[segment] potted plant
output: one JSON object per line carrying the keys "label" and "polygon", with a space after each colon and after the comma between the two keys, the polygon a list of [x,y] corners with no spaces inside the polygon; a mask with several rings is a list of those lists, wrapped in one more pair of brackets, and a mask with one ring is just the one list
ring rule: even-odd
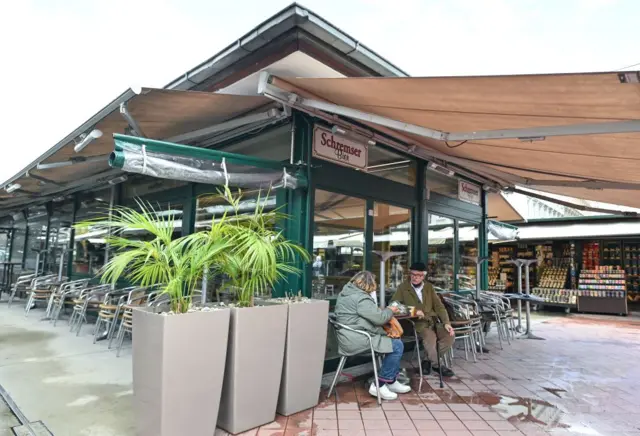
{"label": "potted plant", "polygon": [[[215,431],[225,368],[230,309],[194,307],[191,299],[205,268],[216,266],[230,248],[229,241],[224,239],[224,232],[218,232],[219,237],[205,245],[193,244],[186,238],[173,239],[174,219],[155,212],[149,204],[138,202],[138,210],[124,207],[114,207],[109,214],[109,218],[79,223],[79,227],[93,226],[110,235],[106,240],[116,252],[103,269],[101,280],[115,284],[121,277],[141,286],[159,285],[160,292],[168,297],[169,306],[164,309],[140,306],[133,309],[133,368],[134,406],[138,434],[153,436],[173,435],[187,433],[197,435],[212,435]],[[124,231],[143,231],[151,240],[132,240],[123,236]]]}
{"label": "potted plant", "polygon": [[231,433],[236,434],[272,422],[275,418],[282,373],[289,306],[285,304],[265,304],[254,299],[255,295],[263,293],[289,274],[296,274],[300,272],[293,264],[300,258],[308,262],[310,256],[303,248],[285,238],[276,224],[287,218],[277,211],[264,212],[264,203],[259,196],[253,213],[240,214],[241,192],[233,197],[227,188],[225,195],[233,209],[232,213],[224,216],[225,226],[218,227],[214,218],[211,231],[192,234],[189,238],[191,244],[205,246],[219,239],[217,232],[222,232],[233,248],[224,253],[225,258],[219,266],[220,271],[230,279],[231,287],[236,290],[237,302],[231,310],[231,320],[224,383],[218,422],[218,426]]}
{"label": "potted plant", "polygon": [[277,414],[288,416],[317,406],[321,387],[326,349],[329,301],[304,298],[299,296],[282,300],[288,304],[288,316],[284,359],[280,391],[277,408]]}

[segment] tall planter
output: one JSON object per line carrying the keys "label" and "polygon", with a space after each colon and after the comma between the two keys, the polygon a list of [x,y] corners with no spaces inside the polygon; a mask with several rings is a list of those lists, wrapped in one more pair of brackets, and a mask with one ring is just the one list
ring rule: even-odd
{"label": "tall planter", "polygon": [[244,432],[275,420],[282,371],[287,321],[288,305],[274,305],[231,309],[231,317],[227,358],[218,424],[223,429],[233,434]]}
{"label": "tall planter", "polygon": [[329,302],[320,300],[310,300],[303,302],[288,304],[288,317],[284,360],[277,412],[286,416],[309,409],[317,405],[320,391],[326,349]]}
{"label": "tall planter", "polygon": [[149,307],[133,310],[133,366],[134,408],[139,436],[172,436],[180,434],[212,435],[215,431],[223,380],[227,349],[227,341],[231,310],[226,309],[175,315],[163,315],[155,313]]}

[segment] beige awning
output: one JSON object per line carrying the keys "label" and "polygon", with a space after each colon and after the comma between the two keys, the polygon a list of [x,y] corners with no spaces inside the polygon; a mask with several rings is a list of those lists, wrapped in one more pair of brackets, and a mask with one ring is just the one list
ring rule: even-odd
{"label": "beige awning", "polygon": [[[635,193],[640,187],[640,82],[640,74],[620,73],[565,74],[516,76],[425,78],[338,78],[334,79],[270,78],[271,87],[302,96],[301,105],[307,104],[306,100],[327,102],[352,110],[339,115],[360,114],[351,117],[407,142],[418,145],[426,152],[502,184],[527,186],[542,191],[640,208],[640,196]],[[438,140],[438,132],[447,132],[445,137],[457,140]],[[401,123],[383,123],[380,117]],[[424,132],[436,132],[431,137]]]}
{"label": "beige awning", "polygon": [[489,219],[505,222],[526,221],[517,211],[505,197],[503,193],[499,192],[500,193],[489,193],[487,197],[487,215]]}
{"label": "beige awning", "polygon": [[[3,190],[0,196],[0,209],[12,208],[31,201],[35,198],[57,195],[77,186],[95,183],[105,183],[121,171],[109,168],[108,155],[114,148],[112,134],[123,133],[131,126],[120,111],[120,103],[124,103],[128,112],[145,136],[151,139],[166,139],[228,121],[245,114],[258,112],[258,108],[275,104],[270,100],[263,97],[229,95],[190,91],[180,91],[144,88],[138,94],[129,90],[75,131],[27,168],[10,180],[6,185],[19,184],[21,189],[13,193],[7,193]],[[81,139],[83,134],[87,134],[96,129],[102,131],[102,136],[94,140],[79,152],[74,152],[74,147]],[[48,165],[67,162],[67,166]],[[44,165],[47,169],[38,169],[38,165]]]}

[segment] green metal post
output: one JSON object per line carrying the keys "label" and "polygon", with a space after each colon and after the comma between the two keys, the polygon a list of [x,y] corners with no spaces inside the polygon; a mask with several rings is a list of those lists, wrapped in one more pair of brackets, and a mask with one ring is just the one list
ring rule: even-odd
{"label": "green metal post", "polygon": [[197,200],[195,185],[194,183],[189,183],[185,188],[185,196],[183,202],[183,207],[182,224],[181,235],[184,236],[191,234],[195,231]]}
{"label": "green metal post", "polygon": [[413,210],[413,219],[411,232],[413,245],[412,250],[412,261],[416,262],[418,261],[427,263],[428,251],[428,219],[426,185],[426,162],[419,160],[416,164],[416,204]]}
{"label": "green metal post", "polygon": [[374,200],[366,200],[365,212],[365,216],[364,249],[364,267],[366,271],[372,271],[373,263],[373,255],[372,251],[374,247]]}
{"label": "green metal post", "polygon": [[[488,218],[487,209],[488,199],[486,191],[483,191],[482,200],[482,220],[479,227],[479,256],[484,257],[489,255],[488,238]],[[477,274],[481,274],[481,286],[483,290],[488,289],[488,262],[484,262]]]}
{"label": "green metal post", "polygon": [[453,249],[454,273],[454,292],[458,292],[459,288],[459,280],[458,280],[460,264],[460,256],[461,256],[459,248],[459,220],[455,218],[454,223],[454,230]]}
{"label": "green metal post", "polygon": [[75,240],[75,230],[74,226],[76,222],[77,217],[77,213],[80,207],[79,194],[75,194],[73,198],[73,208],[70,233],[69,238],[69,242],[68,246],[69,252],[67,260],[67,277],[72,277],[73,269],[74,254]]}

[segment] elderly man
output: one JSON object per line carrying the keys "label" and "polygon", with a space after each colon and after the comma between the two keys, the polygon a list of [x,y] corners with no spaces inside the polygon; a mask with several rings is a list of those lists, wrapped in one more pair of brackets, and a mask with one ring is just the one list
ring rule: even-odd
{"label": "elderly man", "polygon": [[[441,355],[450,349],[454,342],[454,331],[450,324],[447,311],[431,283],[425,281],[426,267],[424,263],[419,262],[411,265],[410,270],[410,281],[401,284],[392,298],[392,301],[397,301],[405,305],[416,307],[417,316],[421,319],[415,323],[418,333],[422,338],[427,357],[423,364],[423,372],[428,375],[433,370],[438,372],[440,363],[437,358],[436,343],[438,342]],[[443,366],[442,375],[448,377],[454,376],[453,371]],[[439,318],[444,327],[434,328],[434,316]]]}

